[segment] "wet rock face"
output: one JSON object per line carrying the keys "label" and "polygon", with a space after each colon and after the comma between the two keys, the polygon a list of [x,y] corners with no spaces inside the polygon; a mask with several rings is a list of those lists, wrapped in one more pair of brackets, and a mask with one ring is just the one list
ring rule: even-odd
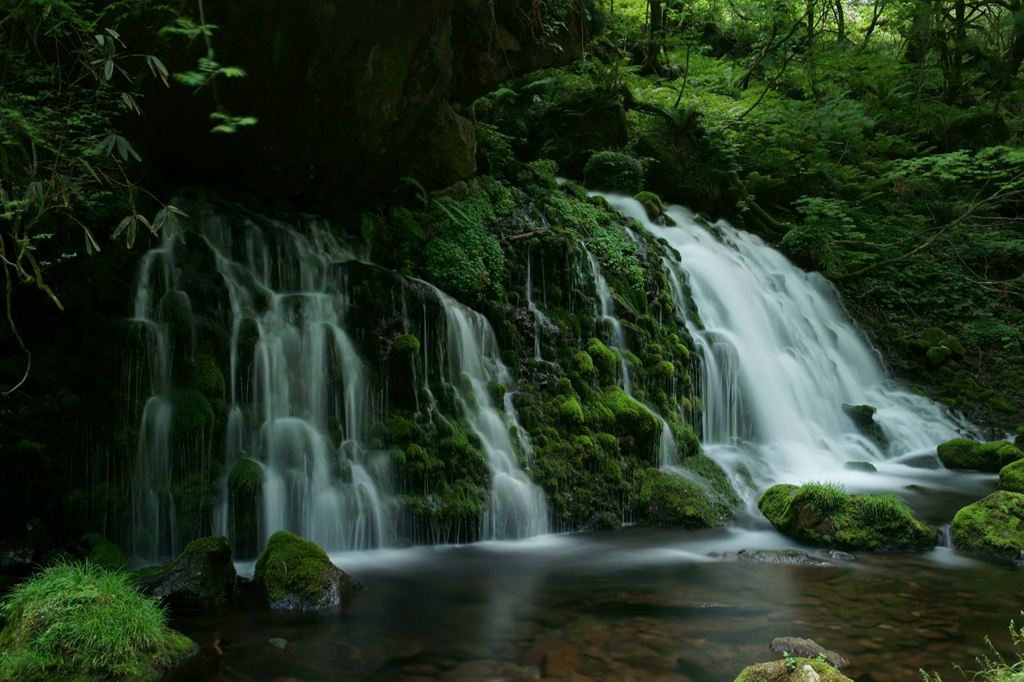
{"label": "wet rock face", "polygon": [[779,637],[772,640],[769,649],[776,653],[806,658],[816,658],[823,655],[826,661],[834,668],[841,669],[847,666],[849,662],[846,658],[837,652],[826,649],[813,640],[804,638],[792,637]]}

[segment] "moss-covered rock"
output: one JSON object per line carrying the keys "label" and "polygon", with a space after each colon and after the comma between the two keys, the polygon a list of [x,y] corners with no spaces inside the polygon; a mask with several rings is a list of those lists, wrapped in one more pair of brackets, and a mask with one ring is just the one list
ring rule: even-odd
{"label": "moss-covered rock", "polygon": [[86,559],[89,563],[94,564],[108,570],[119,570],[126,567],[125,557],[119,547],[99,534],[88,534],[82,540],[87,550]]}
{"label": "moss-covered rock", "polygon": [[816,659],[802,658],[795,658],[788,660],[782,660],[756,664],[745,668],[733,682],[854,682],[827,663]]}
{"label": "moss-covered rock", "polygon": [[956,438],[939,445],[937,449],[938,457],[947,468],[958,469],[970,469],[994,473],[999,471],[1006,465],[1024,458],[1024,453],[1010,442],[1006,441],[997,441],[985,443],[962,438]]}
{"label": "moss-covered rock", "polygon": [[781,484],[769,488],[760,499],[758,505],[762,513],[779,531],[797,540],[811,545],[849,550],[921,550],[933,548],[937,542],[935,531],[914,518],[910,509],[902,499],[893,494],[874,494],[848,495],[841,488],[832,485],[810,484],[799,486]]}
{"label": "moss-covered rock", "polygon": [[876,408],[870,405],[857,405],[843,404],[842,407],[844,411],[850,418],[859,431],[876,443],[884,447],[886,443],[886,438],[880,426],[875,420]]}
{"label": "moss-covered rock", "polygon": [[231,547],[227,537],[214,536],[196,540],[188,544],[184,550],[171,564],[156,571],[137,574],[136,581],[148,595],[159,599],[171,609],[177,611],[195,611],[218,608],[226,605],[234,598],[237,588],[237,575],[233,564]]}
{"label": "moss-covered rock", "polygon": [[999,475],[999,488],[1006,491],[1020,493],[1024,493],[1024,460],[1019,460],[1001,468]]}
{"label": "moss-covered rock", "polygon": [[653,461],[657,453],[657,445],[661,432],[661,422],[648,408],[624,392],[621,388],[611,387],[595,395],[595,402],[586,414],[587,420],[594,429],[613,434],[619,439],[620,447],[628,454],[643,460]]}
{"label": "moss-covered rock", "polygon": [[144,597],[130,584],[127,574],[108,571],[93,563],[53,565],[15,588],[0,608],[6,624],[0,634],[0,679],[30,682],[58,679],[155,681],[198,648],[193,641],[167,627],[165,614],[154,601]]}
{"label": "moss-covered rock", "polygon": [[655,193],[647,191],[642,191],[633,198],[643,206],[650,220],[654,221],[664,213],[664,205],[660,197]]}
{"label": "moss-covered rock", "polygon": [[1005,491],[997,491],[977,502],[967,506],[958,511],[954,518],[952,526],[952,540],[956,548],[1000,558],[1012,560],[1019,558],[1024,550],[1024,494]]}
{"label": "moss-covered rock", "polygon": [[719,506],[713,503],[700,485],[680,475],[663,470],[651,468],[646,471],[640,488],[639,501],[640,518],[646,523],[661,526],[672,526],[688,528],[703,528],[719,526],[724,520]]}
{"label": "moss-covered rock", "polygon": [[606,385],[615,383],[617,379],[619,360],[617,353],[598,339],[592,337],[587,344],[586,353],[590,356],[593,367],[596,368],[597,376],[602,383]]}
{"label": "moss-covered rock", "polygon": [[336,607],[348,600],[362,587],[352,578],[332,564],[324,550],[315,544],[286,531],[278,531],[271,536],[255,567],[254,584],[266,594],[268,604],[272,609],[309,611]]}
{"label": "moss-covered rock", "polygon": [[421,345],[420,340],[415,335],[409,334],[404,334],[395,338],[391,348],[392,353],[400,357],[408,359],[416,356],[420,353]]}
{"label": "moss-covered rock", "polygon": [[630,154],[622,152],[609,150],[597,152],[591,156],[584,169],[584,177],[587,188],[596,190],[620,192],[633,195],[641,191],[644,179],[644,170],[642,162]]}

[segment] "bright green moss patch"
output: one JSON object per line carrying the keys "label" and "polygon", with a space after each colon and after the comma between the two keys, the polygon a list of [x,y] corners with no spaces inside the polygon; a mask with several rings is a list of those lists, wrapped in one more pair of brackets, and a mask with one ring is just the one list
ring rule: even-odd
{"label": "bright green moss patch", "polygon": [[1024,458],[1024,453],[1010,442],[1006,441],[997,441],[984,443],[962,438],[957,438],[938,445],[937,451],[938,457],[947,468],[960,469],[971,469],[995,473],[999,471],[1006,465]]}
{"label": "bright green moss patch", "polygon": [[664,205],[660,197],[655,193],[647,191],[642,191],[633,198],[643,206],[650,220],[654,220],[661,216],[664,212]]}
{"label": "bright green moss patch", "polygon": [[771,487],[761,497],[758,504],[760,511],[779,531],[797,540],[811,545],[851,550],[924,550],[935,546],[936,538],[935,531],[914,518],[910,509],[902,499],[893,494],[873,494],[849,495],[838,486],[823,484],[807,484],[800,487],[784,484]]}
{"label": "bright green moss patch", "polygon": [[999,488],[1006,491],[1020,493],[1024,493],[1024,460],[1019,460],[1001,468],[999,475]]}
{"label": "bright green moss patch", "polygon": [[977,502],[963,508],[955,515],[952,526],[952,538],[956,548],[1005,559],[1016,559],[1024,549],[1024,494],[1005,491],[998,491]]}
{"label": "bright green moss patch", "polygon": [[195,644],[187,638],[167,628],[165,615],[155,602],[143,596],[129,584],[127,575],[108,571],[94,564],[60,564],[46,569],[14,589],[0,608],[8,623],[0,634],[0,679],[32,681],[37,680],[70,679],[157,680],[179,661],[195,650]]}
{"label": "bright green moss patch", "polygon": [[314,603],[320,601],[333,567],[325,551],[317,545],[286,531],[278,531],[271,536],[255,567],[254,582],[264,590],[272,602],[284,600],[295,594],[302,602]]}
{"label": "bright green moss patch", "polygon": [[616,352],[608,347],[600,340],[592,337],[587,344],[586,352],[591,357],[592,365],[596,369],[598,377],[603,384],[612,384],[616,382],[619,364],[619,358]]}
{"label": "bright green moss patch", "polygon": [[408,358],[414,357],[419,354],[421,347],[420,340],[414,335],[408,334],[404,334],[395,338],[391,351],[399,357]]}

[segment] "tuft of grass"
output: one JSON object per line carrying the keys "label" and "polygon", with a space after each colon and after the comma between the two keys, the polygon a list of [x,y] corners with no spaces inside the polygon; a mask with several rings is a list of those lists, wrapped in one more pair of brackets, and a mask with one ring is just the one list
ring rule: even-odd
{"label": "tuft of grass", "polygon": [[107,570],[95,564],[61,563],[47,568],[15,588],[0,606],[0,613],[8,623],[0,634],[0,679],[35,680],[76,677],[128,680],[158,679],[164,671],[195,647],[189,639],[167,628],[165,613],[156,602],[143,596],[130,583],[127,574]]}
{"label": "tuft of grass", "polygon": [[[1024,678],[1024,626],[1018,627],[1012,619],[1009,625],[1009,630],[1014,649],[1011,659],[1007,658],[996,648],[988,637],[984,638],[990,654],[980,656],[976,660],[980,668],[975,671],[966,671],[958,666],[955,667],[965,680],[970,680],[974,682],[1021,682]],[[936,673],[931,674],[921,669],[922,682],[943,682],[942,678]]]}
{"label": "tuft of grass", "polygon": [[892,493],[875,494],[857,497],[860,515],[864,522],[872,524],[881,524],[898,521],[912,515],[912,512],[906,502],[900,497]]}
{"label": "tuft of grass", "polygon": [[843,488],[835,483],[808,483],[802,486],[797,495],[806,501],[818,514],[824,515],[840,510],[846,503],[848,497]]}

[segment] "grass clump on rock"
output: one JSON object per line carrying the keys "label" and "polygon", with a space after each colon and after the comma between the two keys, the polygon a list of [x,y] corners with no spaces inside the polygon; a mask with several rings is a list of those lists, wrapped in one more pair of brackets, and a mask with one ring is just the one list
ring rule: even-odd
{"label": "grass clump on rock", "polygon": [[797,540],[811,545],[849,550],[923,550],[932,548],[936,543],[935,531],[914,518],[910,509],[902,499],[892,494],[872,494],[850,495],[836,485],[810,483],[802,486],[783,484],[768,489],[759,500],[758,506],[764,516],[781,532]]}
{"label": "grass clump on rock", "polygon": [[127,574],[109,571],[97,565],[68,563],[51,566],[15,588],[0,607],[0,612],[7,622],[0,636],[0,679],[23,680],[78,679],[155,680],[195,650],[195,644],[188,638],[168,628],[164,612],[154,601],[143,596],[130,584]]}
{"label": "grass clump on rock", "polygon": [[[787,659],[752,665],[743,670],[733,682],[803,682],[814,679],[823,682],[852,682],[852,680],[827,663],[817,659],[792,657]],[[809,666],[813,671],[813,675],[804,669]]]}

